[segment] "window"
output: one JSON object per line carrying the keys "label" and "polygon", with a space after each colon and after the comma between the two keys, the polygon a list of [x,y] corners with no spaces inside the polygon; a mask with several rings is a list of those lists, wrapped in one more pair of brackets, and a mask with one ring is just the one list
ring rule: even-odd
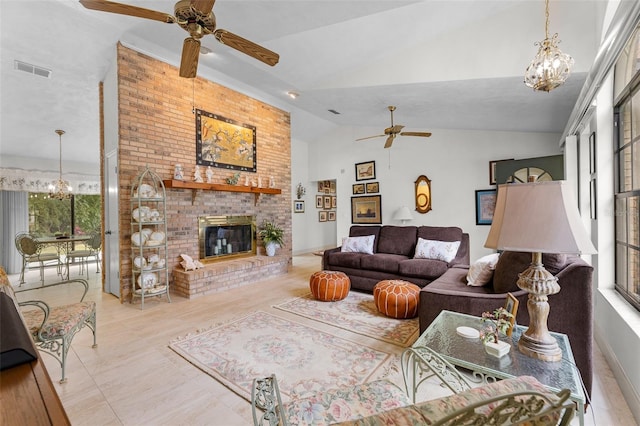
{"label": "window", "polygon": [[615,250],[616,264],[616,289],[633,305],[640,311],[640,82],[635,78],[635,87],[632,87],[627,96],[622,98],[615,109],[614,115],[617,128],[614,150],[616,170],[615,207],[615,230],[616,246]]}
{"label": "window", "polygon": [[50,199],[46,193],[29,193],[29,232],[41,236],[60,234],[90,234],[100,230],[101,221],[101,214],[100,195],[74,195],[68,200]]}

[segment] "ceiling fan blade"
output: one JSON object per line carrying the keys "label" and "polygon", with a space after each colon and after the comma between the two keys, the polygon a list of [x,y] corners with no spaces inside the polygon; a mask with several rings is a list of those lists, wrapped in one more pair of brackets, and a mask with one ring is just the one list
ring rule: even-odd
{"label": "ceiling fan blade", "polygon": [[430,132],[403,132],[399,134],[402,136],[414,136],[425,137],[429,137],[433,134]]}
{"label": "ceiling fan blade", "polygon": [[113,13],[137,17],[159,21],[167,23],[173,23],[176,21],[174,17],[166,13],[124,4],[103,0],[80,0],[80,2],[84,7],[88,9]]}
{"label": "ceiling fan blade", "polygon": [[197,74],[198,61],[199,57],[200,47],[201,44],[199,40],[189,37],[184,40],[181,60],[180,71],[179,73],[180,77],[189,78],[195,78]]}
{"label": "ceiling fan blade", "polygon": [[360,141],[369,139],[374,138],[386,136],[386,135],[382,134],[384,135],[378,135],[372,136],[356,139],[356,141]]}
{"label": "ceiling fan blade", "polygon": [[191,7],[195,9],[197,11],[202,15],[209,15],[211,12],[213,8],[215,1],[216,0],[191,0]]}
{"label": "ceiling fan blade", "polygon": [[276,53],[248,40],[225,30],[219,29],[214,32],[215,38],[220,42],[267,64],[273,66],[277,64],[279,60],[279,55]]}
{"label": "ceiling fan blade", "polygon": [[384,148],[389,148],[392,146],[393,140],[394,140],[396,135],[394,134],[390,134],[385,143]]}

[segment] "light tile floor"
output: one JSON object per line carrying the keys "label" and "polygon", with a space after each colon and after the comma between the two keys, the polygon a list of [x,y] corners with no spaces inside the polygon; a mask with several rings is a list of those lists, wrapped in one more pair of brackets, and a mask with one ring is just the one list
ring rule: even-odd
{"label": "light tile floor", "polygon": [[[67,383],[59,384],[60,367],[53,358],[44,354],[43,359],[73,425],[252,425],[250,404],[170,350],[167,345],[171,339],[236,318],[254,310],[267,309],[286,298],[300,296],[308,292],[309,275],[320,268],[320,257],[311,255],[293,257],[293,266],[287,275],[191,300],[173,296],[172,303],[167,303],[166,297],[145,299],[145,309],[141,310],[139,304],[121,303],[117,298],[101,291],[100,274],[96,274],[94,265],[90,265],[90,291],[88,299],[97,301],[98,347],[93,350],[90,330],[83,330],[74,339],[67,363]],[[592,404],[585,416],[586,425],[615,426],[631,426],[636,424],[607,363],[595,345],[595,372]],[[55,305],[70,302],[76,295],[72,290],[59,288],[23,293],[20,298],[41,298]],[[27,287],[40,287],[38,270],[27,272]],[[47,269],[46,282],[56,281],[55,269]],[[17,285],[19,275],[10,275],[10,282]],[[71,277],[78,277],[77,267],[72,267]],[[572,424],[579,424],[575,418]]]}

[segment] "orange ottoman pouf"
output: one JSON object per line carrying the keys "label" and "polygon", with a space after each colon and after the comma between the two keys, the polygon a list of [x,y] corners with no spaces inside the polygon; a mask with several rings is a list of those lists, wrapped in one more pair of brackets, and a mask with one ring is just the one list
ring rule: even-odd
{"label": "orange ottoman pouf", "polygon": [[336,271],[320,271],[313,273],[310,279],[310,288],[313,295],[316,299],[323,301],[337,301],[346,298],[350,290],[350,279],[345,273]]}
{"label": "orange ottoman pouf", "polygon": [[417,315],[417,311],[419,299],[420,287],[407,281],[397,280],[383,280],[376,284],[373,292],[376,307],[378,311],[387,316],[399,319],[413,318]]}

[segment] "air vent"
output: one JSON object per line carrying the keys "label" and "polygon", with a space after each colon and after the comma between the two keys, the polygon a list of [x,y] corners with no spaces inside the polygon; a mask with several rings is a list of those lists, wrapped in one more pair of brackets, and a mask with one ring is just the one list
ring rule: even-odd
{"label": "air vent", "polygon": [[336,115],[340,115],[341,114],[337,111],[333,109],[329,109],[328,111]]}
{"label": "air vent", "polygon": [[35,75],[47,78],[50,78],[52,71],[48,69],[31,64],[15,60],[14,63],[14,69],[25,72]]}

